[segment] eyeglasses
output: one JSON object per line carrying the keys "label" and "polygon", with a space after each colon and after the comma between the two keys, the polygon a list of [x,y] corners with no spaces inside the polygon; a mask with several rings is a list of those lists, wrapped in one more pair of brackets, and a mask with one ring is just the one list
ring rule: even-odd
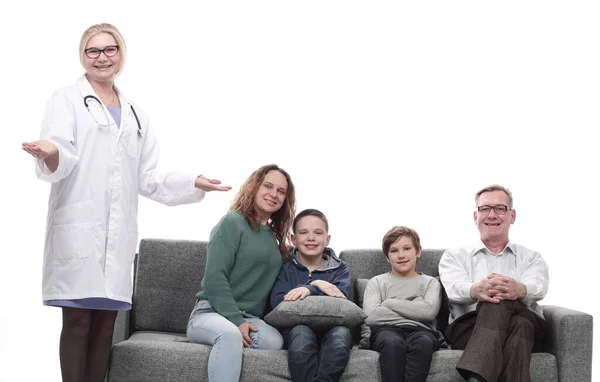
{"label": "eyeglasses", "polygon": [[491,206],[487,205],[477,206],[477,211],[482,214],[489,214],[493,208],[494,212],[498,215],[502,215],[504,214],[509,210],[511,210],[511,208],[505,205],[497,205]]}
{"label": "eyeglasses", "polygon": [[119,51],[119,47],[115,45],[111,46],[107,46],[103,49],[94,48],[89,48],[84,51],[87,57],[91,59],[95,59],[99,57],[101,53],[104,53],[106,57],[111,57],[115,56],[118,52]]}

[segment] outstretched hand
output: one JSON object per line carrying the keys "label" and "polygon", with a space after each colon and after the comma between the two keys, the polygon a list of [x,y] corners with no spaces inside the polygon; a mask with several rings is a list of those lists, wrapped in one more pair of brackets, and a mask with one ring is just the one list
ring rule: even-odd
{"label": "outstretched hand", "polygon": [[195,183],[195,187],[207,192],[214,191],[228,191],[233,187],[229,186],[224,186],[220,185],[222,181],[215,179],[210,179],[202,175],[201,175],[196,178]]}
{"label": "outstretched hand", "polygon": [[49,157],[58,153],[58,149],[56,145],[50,141],[44,140],[39,140],[41,141],[27,142],[22,143],[22,149],[36,158],[43,160]]}

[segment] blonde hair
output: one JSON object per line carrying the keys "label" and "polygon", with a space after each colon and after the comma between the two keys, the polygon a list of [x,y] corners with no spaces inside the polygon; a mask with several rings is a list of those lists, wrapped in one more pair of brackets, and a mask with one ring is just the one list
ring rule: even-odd
{"label": "blonde hair", "polygon": [[119,52],[121,58],[119,67],[116,75],[118,76],[122,71],[124,66],[127,53],[127,50],[125,42],[119,30],[113,25],[106,23],[101,23],[90,26],[83,34],[80,41],[79,50],[80,61],[83,67],[86,59],[85,51],[87,44],[91,38],[101,33],[108,33],[114,38],[118,46]]}

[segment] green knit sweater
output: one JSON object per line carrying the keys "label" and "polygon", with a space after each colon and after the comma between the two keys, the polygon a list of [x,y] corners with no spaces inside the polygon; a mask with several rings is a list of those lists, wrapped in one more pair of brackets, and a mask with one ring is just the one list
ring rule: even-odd
{"label": "green knit sweater", "polygon": [[242,316],[245,312],[262,318],[268,296],[282,264],[282,259],[274,233],[267,225],[261,225],[258,231],[253,231],[249,225],[244,215],[238,212],[234,211],[226,214],[212,230],[209,239],[207,260],[200,291],[196,295],[197,299],[208,300],[214,309],[237,326],[244,322]]}

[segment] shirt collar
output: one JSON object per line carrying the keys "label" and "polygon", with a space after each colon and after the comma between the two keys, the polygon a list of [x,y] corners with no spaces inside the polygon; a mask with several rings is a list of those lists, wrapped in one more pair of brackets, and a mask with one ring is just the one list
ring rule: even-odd
{"label": "shirt collar", "polygon": [[[472,254],[472,256],[474,256],[481,252],[486,253],[490,253],[490,252],[481,240],[478,244],[474,246],[474,250]],[[512,243],[509,241],[501,253],[512,253],[510,254],[516,255],[516,245]]]}

